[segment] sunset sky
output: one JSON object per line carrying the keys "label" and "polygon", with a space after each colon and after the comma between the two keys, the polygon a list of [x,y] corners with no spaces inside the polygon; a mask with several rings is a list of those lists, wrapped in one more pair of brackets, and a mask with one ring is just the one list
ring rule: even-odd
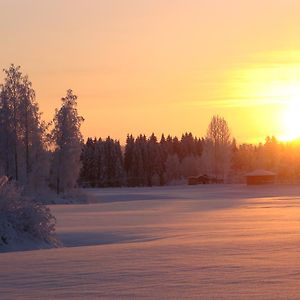
{"label": "sunset sky", "polygon": [[266,135],[275,135],[284,140],[300,137],[300,66],[300,0],[187,0],[183,1],[145,0],[91,0],[87,1],[79,0],[30,0],[0,0],[0,30],[1,42],[0,68],[7,68],[11,62],[21,66],[23,71],[28,74],[37,93],[37,98],[46,120],[50,120],[62,97],[69,87],[79,96],[79,109],[85,120],[82,130],[85,137],[90,136],[104,137],[108,135],[124,141],[127,133],[138,134],[165,133],[175,135],[190,131],[199,136],[205,135],[211,115],[216,114],[224,116],[238,142],[253,142],[262,141]]}

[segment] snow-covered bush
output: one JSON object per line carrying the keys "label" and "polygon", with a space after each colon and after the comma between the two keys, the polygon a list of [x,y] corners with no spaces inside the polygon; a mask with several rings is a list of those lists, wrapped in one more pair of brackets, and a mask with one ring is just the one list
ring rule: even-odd
{"label": "snow-covered bush", "polygon": [[42,247],[57,246],[58,242],[54,235],[55,231],[55,217],[51,214],[50,209],[38,202],[28,197],[22,197],[20,191],[15,184],[9,183],[0,189],[0,248],[10,248],[14,249],[19,247],[22,248],[31,248]]}

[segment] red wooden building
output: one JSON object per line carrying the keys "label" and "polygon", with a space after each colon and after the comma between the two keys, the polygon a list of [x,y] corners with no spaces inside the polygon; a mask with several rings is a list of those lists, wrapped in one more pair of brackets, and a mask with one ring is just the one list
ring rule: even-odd
{"label": "red wooden building", "polygon": [[264,170],[256,170],[247,174],[246,175],[246,179],[247,185],[256,185],[271,184],[275,184],[276,174],[270,171]]}

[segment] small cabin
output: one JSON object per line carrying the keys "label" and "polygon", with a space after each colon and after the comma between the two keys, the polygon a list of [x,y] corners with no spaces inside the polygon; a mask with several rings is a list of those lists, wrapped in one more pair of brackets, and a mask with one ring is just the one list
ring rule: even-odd
{"label": "small cabin", "polygon": [[205,174],[206,175],[202,175],[195,177],[189,177],[188,180],[188,184],[190,185],[205,184],[209,184],[210,182],[210,178],[209,176]]}
{"label": "small cabin", "polygon": [[215,183],[217,184],[224,183],[224,180],[216,177],[211,177],[205,174],[195,177],[189,177],[188,179],[188,183],[189,185],[206,184],[211,184]]}
{"label": "small cabin", "polygon": [[247,185],[256,185],[273,184],[275,183],[276,175],[276,174],[270,171],[264,170],[256,170],[247,174],[246,175],[246,179]]}

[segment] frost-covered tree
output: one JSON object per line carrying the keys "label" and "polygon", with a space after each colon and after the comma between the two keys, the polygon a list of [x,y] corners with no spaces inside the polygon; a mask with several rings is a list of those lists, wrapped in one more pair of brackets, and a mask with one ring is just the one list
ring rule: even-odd
{"label": "frost-covered tree", "polygon": [[83,139],[80,130],[81,125],[84,119],[78,114],[77,107],[77,96],[73,94],[73,91],[69,89],[66,96],[62,98],[62,105],[60,109],[56,110],[53,122],[53,127],[50,136],[54,151],[51,163],[51,186],[55,188],[57,194],[62,193],[66,193],[74,188],[75,188],[80,170],[80,157],[83,143]]}
{"label": "frost-covered tree", "polygon": [[200,166],[200,172],[203,174],[210,175],[214,174],[214,169],[213,171],[214,163],[214,151],[213,144],[211,140],[205,139],[203,143],[203,149],[202,154],[200,158],[201,162]]}
{"label": "frost-covered tree", "polygon": [[226,120],[222,117],[217,115],[212,117],[212,118],[207,131],[207,139],[212,143],[213,167],[213,171],[216,177],[220,176],[224,179],[228,171],[230,165],[231,145],[231,136],[230,132],[229,127]]}
{"label": "frost-covered tree", "polygon": [[201,162],[200,163],[200,158],[192,155],[188,156],[186,156],[182,161],[180,167],[181,173],[184,178],[189,178],[187,177],[199,175]]}
{"label": "frost-covered tree", "polygon": [[4,249],[18,248],[23,246],[23,244],[28,245],[28,242],[32,243],[34,248],[36,243],[39,246],[55,246],[59,244],[55,236],[55,219],[48,208],[44,205],[30,198],[22,196],[19,188],[13,183],[8,183],[0,187],[0,251]]}
{"label": "frost-covered tree", "polygon": [[171,183],[173,181],[179,180],[181,176],[180,163],[179,159],[176,153],[172,155],[169,155],[166,160],[165,165],[166,179],[167,183]]}
{"label": "frost-covered tree", "polygon": [[29,80],[27,75],[23,75],[19,67],[12,64],[8,69],[4,69],[5,77],[4,82],[1,86],[0,101],[0,144],[1,162],[5,174],[12,177],[22,184],[33,184],[33,182],[40,184],[43,177],[41,173],[41,169],[46,169],[45,160],[44,137],[45,131],[45,127],[41,119],[41,114],[35,98],[35,92],[32,87],[32,83]]}
{"label": "frost-covered tree", "polygon": [[0,96],[0,155],[0,159],[1,169],[4,175],[18,177],[18,165],[16,165],[17,160],[15,159],[17,155],[15,155],[14,150],[16,149],[15,144],[16,141],[14,133],[13,122],[13,111],[11,106],[2,88]]}

